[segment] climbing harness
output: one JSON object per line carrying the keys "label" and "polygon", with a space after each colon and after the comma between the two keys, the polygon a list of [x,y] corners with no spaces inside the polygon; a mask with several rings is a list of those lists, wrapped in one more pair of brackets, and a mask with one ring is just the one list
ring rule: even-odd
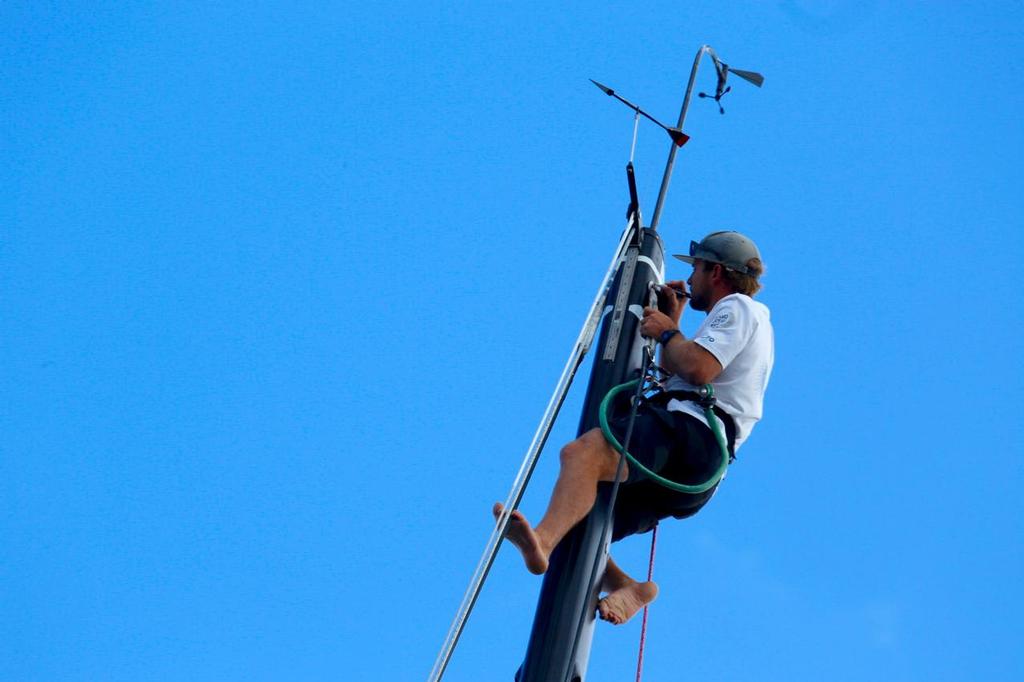
{"label": "climbing harness", "polygon": [[[687,485],[672,481],[660,476],[642,465],[628,451],[640,403],[649,385],[660,389],[662,385],[655,374],[669,374],[655,365],[653,358],[654,338],[642,345],[642,362],[638,378],[613,387],[602,401],[598,413],[601,429],[608,442],[621,454],[615,473],[604,523],[605,528],[611,528],[619,488],[623,481],[622,475],[626,460],[651,479],[664,486],[679,492],[695,494],[705,492],[715,486],[721,480],[731,460],[730,448],[715,419],[717,409],[733,438],[735,431],[730,417],[715,404],[713,385],[707,384],[700,393],[680,391],[661,391],[647,400],[652,400],[659,395],[663,398],[699,399],[722,452],[722,461],[719,467],[707,481],[698,485]],[[633,391],[624,440],[621,444],[612,432],[608,423],[608,412],[616,396],[626,391]],[[606,555],[598,554],[591,566],[589,584],[595,585]],[[579,643],[580,628],[578,626],[571,650],[574,655]],[[585,611],[580,614],[580,622],[588,615]],[[656,306],[656,298],[651,290],[652,301]],[[653,550],[652,546],[652,565],[653,569]]]}
{"label": "climbing harness", "polygon": [[[619,385],[611,389],[602,401],[599,415],[602,431],[608,442],[630,462],[630,466],[634,467],[653,481],[665,487],[678,492],[693,494],[699,494],[711,489],[720,481],[733,457],[730,445],[720,428],[716,416],[720,416],[728,431],[735,431],[735,427],[730,427],[731,417],[716,405],[713,386],[707,383],[699,393],[682,391],[656,394],[647,400],[668,400],[674,398],[695,400],[703,409],[709,426],[714,434],[722,455],[721,461],[718,467],[708,480],[700,484],[690,485],[669,480],[650,470],[629,453],[626,447],[620,443],[611,429],[608,420],[609,411],[617,395],[625,391],[635,391],[651,379],[650,372],[646,372],[642,377]],[[639,405],[639,400],[634,398],[630,416],[631,424]],[[641,396],[645,391],[641,390],[636,393]]]}
{"label": "climbing harness", "polygon": [[[622,462],[628,458],[631,465],[655,482],[678,492],[698,494],[713,488],[723,477],[728,466],[734,458],[735,425],[729,414],[717,406],[713,386],[707,383],[700,392],[659,390],[655,395],[645,398],[647,402],[657,401],[666,403],[672,399],[694,400],[704,409],[706,419],[718,442],[722,457],[718,468],[706,482],[696,485],[686,485],[666,479],[645,467],[628,452],[628,448],[638,409],[645,392],[644,387],[649,384],[660,389],[660,383],[655,375],[659,372],[668,374],[653,364],[652,342],[644,345],[644,358],[640,378],[613,387],[601,402],[599,417],[603,434],[610,444],[621,454],[614,481],[610,510],[614,508],[614,502],[621,480]],[[624,444],[620,444],[609,426],[608,415],[618,394],[634,390]],[[649,604],[644,604],[636,674],[636,682],[641,682],[649,611]],[[658,527],[656,523],[652,530],[650,557],[646,581],[652,581],[656,547]],[[728,435],[723,435],[716,416],[722,420]]]}

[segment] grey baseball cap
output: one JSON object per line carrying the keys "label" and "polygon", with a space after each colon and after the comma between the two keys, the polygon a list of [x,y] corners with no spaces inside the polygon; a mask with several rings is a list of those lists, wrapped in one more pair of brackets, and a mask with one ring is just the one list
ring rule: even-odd
{"label": "grey baseball cap", "polygon": [[746,263],[752,258],[760,259],[760,253],[753,241],[739,232],[731,231],[719,231],[708,235],[699,242],[691,241],[688,255],[673,255],[677,259],[691,264],[697,259],[709,262],[721,264],[730,269],[745,274],[750,274]]}

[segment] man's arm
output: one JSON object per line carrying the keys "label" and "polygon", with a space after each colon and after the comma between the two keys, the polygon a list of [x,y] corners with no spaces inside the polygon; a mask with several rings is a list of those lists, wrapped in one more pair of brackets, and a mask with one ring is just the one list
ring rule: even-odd
{"label": "man's arm", "polygon": [[672,336],[667,345],[662,347],[660,357],[661,366],[668,371],[679,376],[691,384],[700,385],[711,383],[721,372],[723,368],[715,356],[703,347],[695,342],[686,338],[680,333]]}
{"label": "man's arm", "polygon": [[[661,366],[670,372],[678,375],[691,384],[698,385],[709,383],[721,373],[722,365],[712,353],[693,341],[685,338],[680,332],[673,335],[666,346],[662,347],[660,357]],[[677,330],[685,305],[685,300],[670,296],[660,297],[660,306],[664,312],[651,308],[644,309],[641,324],[641,335],[658,339],[664,331]],[[685,291],[685,283],[681,281],[667,282],[665,286]]]}

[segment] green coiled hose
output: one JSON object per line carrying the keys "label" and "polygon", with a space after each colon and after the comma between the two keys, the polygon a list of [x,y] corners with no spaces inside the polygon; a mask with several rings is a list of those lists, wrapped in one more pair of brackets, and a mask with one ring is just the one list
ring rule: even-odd
{"label": "green coiled hose", "polygon": [[640,380],[636,379],[612,388],[602,401],[599,410],[599,418],[602,431],[607,441],[619,452],[627,458],[631,467],[635,467],[653,481],[674,491],[692,494],[697,494],[705,492],[715,486],[725,474],[729,461],[729,455],[726,442],[713,411],[710,406],[705,407],[705,415],[720,447],[722,459],[718,468],[706,482],[695,485],[688,485],[669,480],[648,469],[623,448],[613,433],[608,423],[608,414],[610,406],[617,395],[624,391],[636,389]]}

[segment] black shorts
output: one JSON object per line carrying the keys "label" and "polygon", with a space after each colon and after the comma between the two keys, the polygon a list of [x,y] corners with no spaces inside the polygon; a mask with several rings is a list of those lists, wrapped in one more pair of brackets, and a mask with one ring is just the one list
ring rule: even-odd
{"label": "black shorts", "polygon": [[[628,449],[631,455],[652,471],[671,481],[689,485],[705,483],[716,471],[721,463],[722,453],[714,434],[703,422],[690,415],[643,402],[638,410]],[[628,478],[619,486],[614,513],[613,541],[651,530],[659,520],[670,516],[680,519],[695,515],[713,495],[717,486],[698,494],[682,493],[668,488],[654,481],[636,467],[631,465]],[[624,443],[629,418],[628,411],[619,410],[608,424],[620,443]]]}

